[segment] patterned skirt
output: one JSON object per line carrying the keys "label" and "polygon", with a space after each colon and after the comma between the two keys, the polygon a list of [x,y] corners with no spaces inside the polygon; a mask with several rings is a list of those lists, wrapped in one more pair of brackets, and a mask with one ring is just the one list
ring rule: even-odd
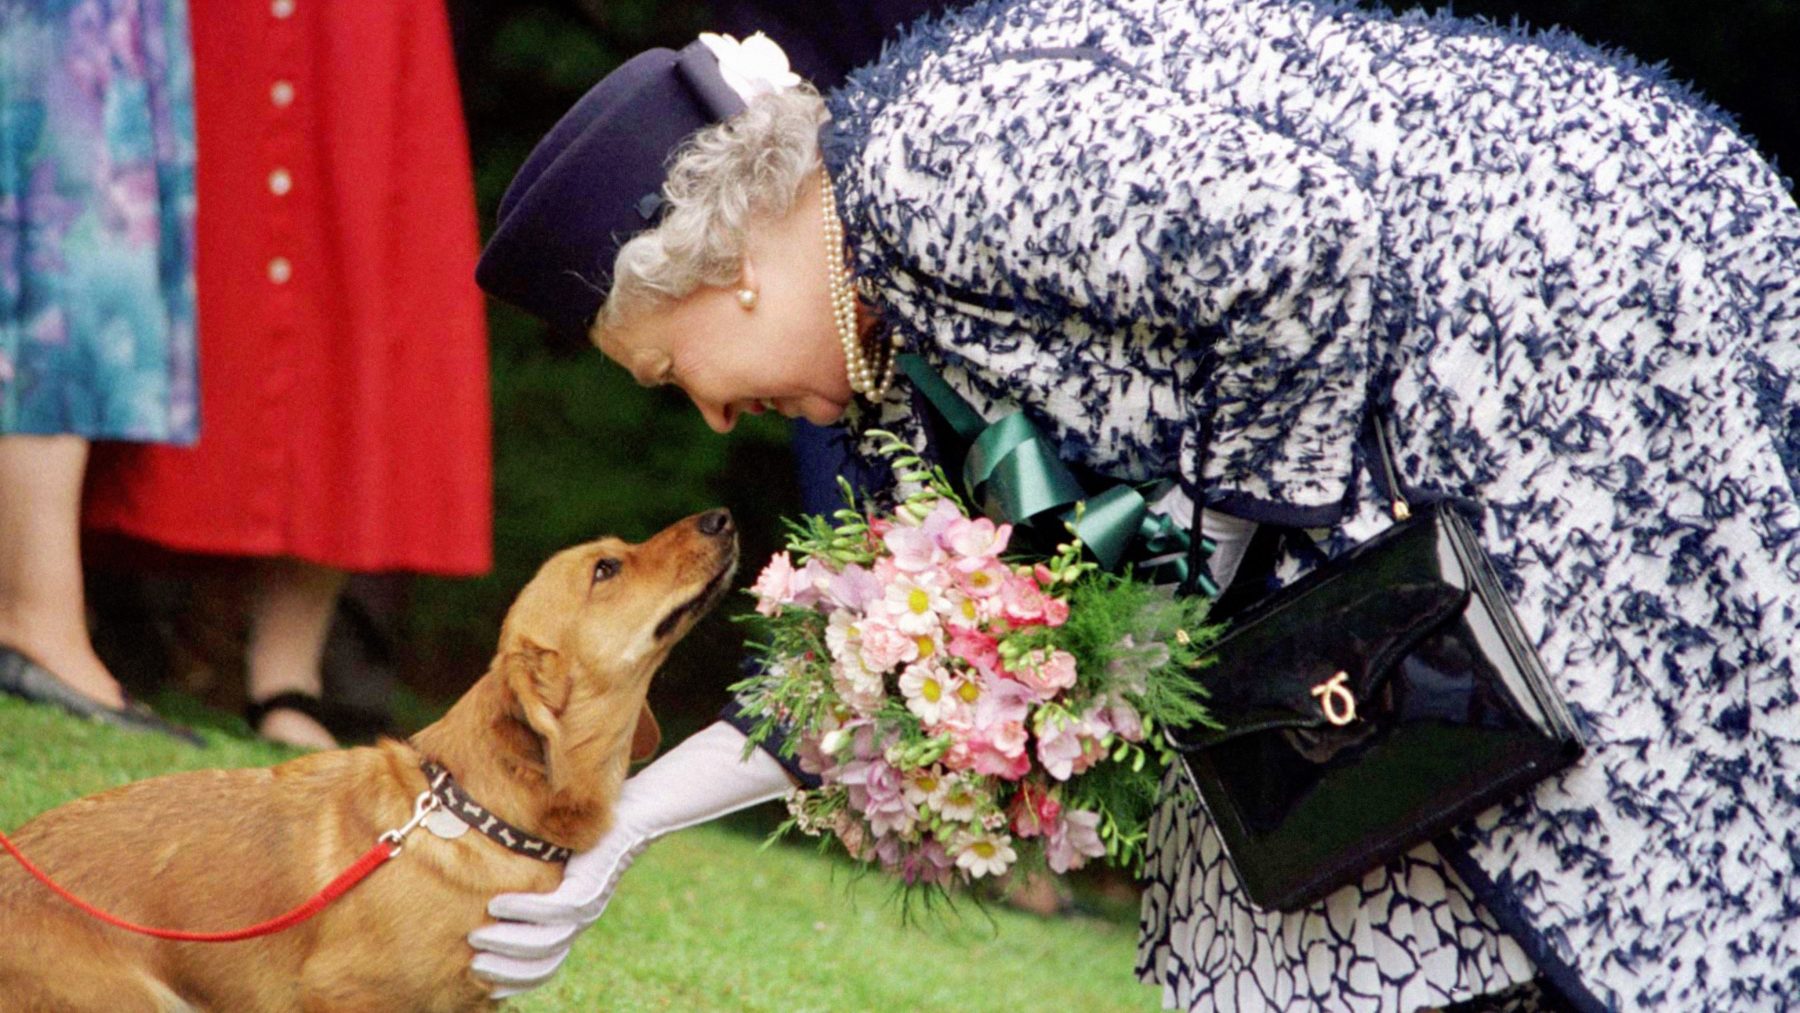
{"label": "patterned skirt", "polygon": [[141,3],[13,4],[0,5],[0,433],[77,434],[96,439],[192,443],[198,428],[194,275],[195,155],[191,66],[185,0],[145,0]]}
{"label": "patterned skirt", "polygon": [[[1171,771],[1164,785],[1165,799],[1150,827],[1150,855],[1144,887],[1137,973],[1141,981],[1160,986],[1166,1008],[1247,1013],[1258,1011],[1338,1010],[1383,1013],[1440,1007],[1501,993],[1534,979],[1534,967],[1517,943],[1503,932],[1429,843],[1307,909],[1288,913],[1263,910],[1250,904],[1221,848],[1219,836],[1179,771]],[[1533,1008],[1495,1002],[1480,1008]]]}

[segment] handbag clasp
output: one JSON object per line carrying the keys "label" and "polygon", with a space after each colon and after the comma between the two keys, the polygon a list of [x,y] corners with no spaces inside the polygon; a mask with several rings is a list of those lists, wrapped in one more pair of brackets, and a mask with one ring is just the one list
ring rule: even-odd
{"label": "handbag clasp", "polygon": [[1326,720],[1334,726],[1344,726],[1356,721],[1356,702],[1354,696],[1347,687],[1348,675],[1347,671],[1338,671],[1329,679],[1314,686],[1310,693],[1318,699]]}

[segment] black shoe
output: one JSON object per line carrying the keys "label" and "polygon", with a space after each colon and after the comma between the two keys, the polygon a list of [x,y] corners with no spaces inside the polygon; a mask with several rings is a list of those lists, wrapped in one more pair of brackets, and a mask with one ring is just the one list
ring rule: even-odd
{"label": "black shoe", "polygon": [[160,733],[195,746],[205,746],[204,740],[193,730],[166,721],[143,704],[126,696],[122,707],[116,708],[106,706],[75,690],[54,674],[15,649],[0,644],[0,692],[32,702],[55,705],[74,715],[132,731]]}
{"label": "black shoe", "polygon": [[273,711],[287,709],[303,714],[319,724],[340,743],[370,742],[382,735],[397,737],[384,719],[299,691],[283,691],[263,701],[252,701],[246,705],[244,716],[253,733],[261,735],[262,720]]}

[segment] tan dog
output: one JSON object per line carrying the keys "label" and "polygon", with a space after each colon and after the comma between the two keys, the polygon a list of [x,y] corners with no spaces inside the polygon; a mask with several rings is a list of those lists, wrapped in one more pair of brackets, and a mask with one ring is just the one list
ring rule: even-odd
{"label": "tan dog", "polygon": [[[553,844],[586,850],[604,835],[630,759],[653,753],[659,733],[644,701],[648,682],[672,646],[726,590],[737,559],[730,514],[721,510],[689,517],[637,546],[609,537],[560,552],[544,565],[510,608],[491,668],[442,719],[406,742],[313,754],[268,769],[186,772],[128,785],[43,813],[12,836],[25,854],[76,895],[136,923],[203,931],[235,929],[276,917],[310,898],[389,831],[406,823],[427,783],[420,762],[435,759],[477,801],[502,819]],[[469,973],[466,935],[486,920],[485,903],[499,892],[548,890],[561,880],[561,865],[515,854],[476,831],[446,840],[420,827],[406,838],[403,851],[314,919],[277,935],[224,945],[160,941],[104,925],[55,897],[0,852],[0,1010],[140,1011],[455,1011],[493,1008],[483,984]]]}

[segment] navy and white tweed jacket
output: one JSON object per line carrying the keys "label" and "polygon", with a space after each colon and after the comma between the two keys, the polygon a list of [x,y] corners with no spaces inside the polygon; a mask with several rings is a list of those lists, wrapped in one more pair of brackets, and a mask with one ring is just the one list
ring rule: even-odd
{"label": "navy and white tweed jacket", "polygon": [[[1140,971],[1176,1006],[1211,1009],[1410,1009],[1453,1002],[1543,975],[1579,1007],[1765,1010],[1800,1004],[1800,692],[1795,682],[1800,561],[1800,214],[1782,180],[1725,119],[1674,82],[1569,38],[1289,0],[1029,0],[983,3],[919,26],[835,94],[823,139],[861,280],[898,333],[988,418],[1022,407],[1071,460],[1121,480],[1174,476],[1217,509],[1264,522],[1335,527],[1341,545],[1383,526],[1354,439],[1371,404],[1387,406],[1411,488],[1481,503],[1481,531],[1527,628],[1589,737],[1589,757],[1531,794],[1302,913],[1263,913],[1243,900],[1203,814],[1172,796],[1158,820]],[[876,413],[880,425],[925,438],[903,383]],[[1192,473],[1201,420],[1212,427],[1205,476]]]}

